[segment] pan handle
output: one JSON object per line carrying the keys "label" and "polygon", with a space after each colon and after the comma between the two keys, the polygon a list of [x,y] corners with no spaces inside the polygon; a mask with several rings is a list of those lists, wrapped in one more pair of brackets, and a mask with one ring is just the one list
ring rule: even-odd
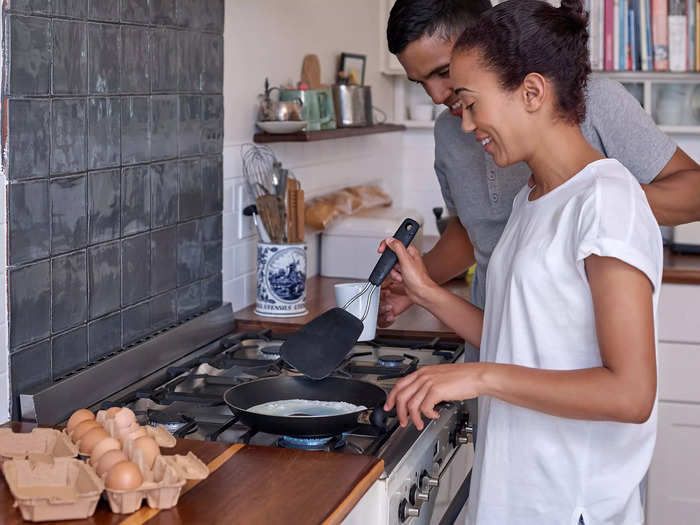
{"label": "pan handle", "polygon": [[[387,430],[389,418],[396,417],[396,411],[395,407],[390,411],[388,412],[383,409],[383,406],[379,406],[373,410],[370,416],[370,420],[373,425],[383,430]],[[453,403],[448,401],[439,402],[434,408],[439,413],[442,409],[452,407]]]}
{"label": "pan handle", "polygon": [[[388,275],[398,260],[396,255],[392,250],[387,247],[372,271],[369,278],[369,282],[376,286],[380,285]],[[403,245],[407,247],[416,235],[420,226],[416,221],[410,218],[406,218],[398,228],[393,237],[402,242]]]}

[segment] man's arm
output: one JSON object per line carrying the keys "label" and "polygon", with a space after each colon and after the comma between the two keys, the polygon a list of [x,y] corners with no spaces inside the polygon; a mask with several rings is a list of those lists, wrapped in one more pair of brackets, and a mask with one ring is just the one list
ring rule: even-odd
{"label": "man's arm", "polygon": [[[434,247],[423,256],[424,263],[432,280],[439,284],[443,284],[463,272],[475,263],[474,249],[464,228],[457,217],[453,217],[448,220],[445,230]],[[382,286],[378,323],[379,327],[386,327],[391,325],[399,315],[415,304],[406,294],[402,283],[397,282],[388,277],[384,282]],[[383,241],[378,251],[383,252],[385,245]]]}
{"label": "man's arm", "polygon": [[653,212],[659,224],[666,226],[672,226],[700,220],[700,166],[684,152],[681,148],[677,148],[670,160],[662,170],[650,184],[642,185]]}

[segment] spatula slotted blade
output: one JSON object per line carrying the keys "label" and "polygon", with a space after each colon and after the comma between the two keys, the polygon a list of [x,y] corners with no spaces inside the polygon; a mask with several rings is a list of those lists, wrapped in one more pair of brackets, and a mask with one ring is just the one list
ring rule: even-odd
{"label": "spatula slotted blade", "polygon": [[318,380],[325,378],[338,366],[355,344],[363,329],[362,321],[344,309],[336,307],[329,310],[305,325],[298,331],[290,335],[280,348],[280,355],[284,360],[306,376]]}

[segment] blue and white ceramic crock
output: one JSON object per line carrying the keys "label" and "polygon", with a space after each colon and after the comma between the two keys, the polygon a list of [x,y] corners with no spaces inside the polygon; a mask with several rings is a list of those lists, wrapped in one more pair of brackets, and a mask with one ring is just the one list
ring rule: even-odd
{"label": "blue and white ceramic crock", "polygon": [[257,260],[257,296],[255,312],[261,316],[286,317],[302,316],[308,313],[305,305],[306,291],[307,257],[307,244],[284,244],[258,243]]}

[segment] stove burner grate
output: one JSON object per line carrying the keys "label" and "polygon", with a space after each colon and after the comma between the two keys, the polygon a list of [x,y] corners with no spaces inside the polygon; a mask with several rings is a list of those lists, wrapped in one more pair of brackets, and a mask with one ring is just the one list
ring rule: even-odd
{"label": "stove burner grate", "polygon": [[176,437],[182,437],[188,434],[195,432],[198,428],[197,422],[192,418],[183,414],[174,415],[165,411],[147,409],[147,421],[150,426],[162,425],[172,434]]}
{"label": "stove burner grate", "polygon": [[399,367],[404,362],[405,358],[403,355],[386,355],[378,357],[377,361],[378,365],[385,367]]}

